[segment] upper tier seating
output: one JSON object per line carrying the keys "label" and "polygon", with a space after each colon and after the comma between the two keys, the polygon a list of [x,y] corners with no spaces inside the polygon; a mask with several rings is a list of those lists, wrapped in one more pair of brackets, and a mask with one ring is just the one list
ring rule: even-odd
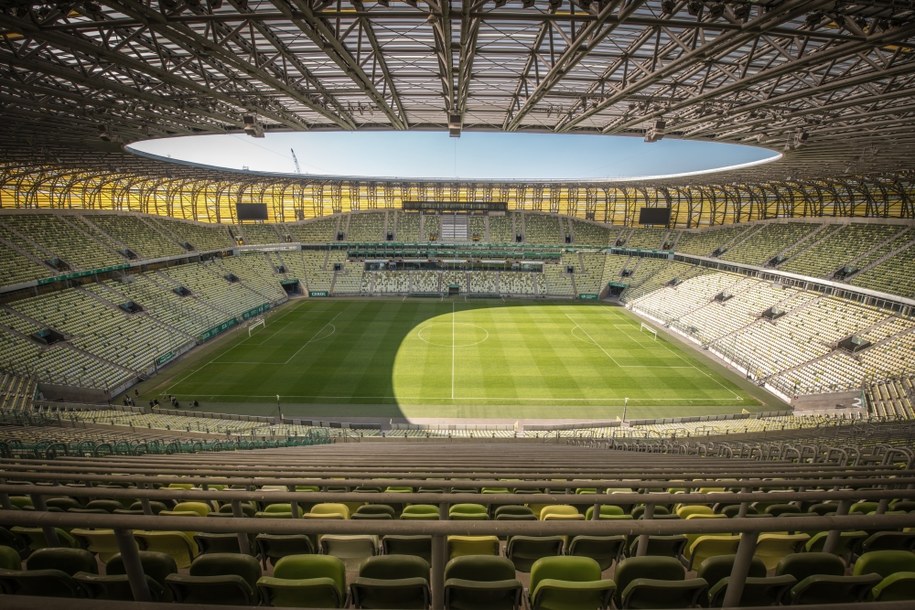
{"label": "upper tier seating", "polygon": [[523,215],[524,227],[524,242],[532,244],[545,244],[562,243],[564,240],[564,234],[560,229],[559,220],[557,216],[537,213],[526,213]]}
{"label": "upper tier seating", "polygon": [[227,226],[206,224],[152,216],[147,218],[151,223],[158,226],[161,231],[169,235],[173,235],[179,244],[188,244],[193,247],[193,251],[201,252],[230,249],[236,245],[231,238]]}
{"label": "upper tier seating", "polygon": [[[529,245],[568,245],[575,248],[615,247],[618,241],[625,247],[649,249],[669,248],[679,253],[712,256],[717,252],[722,260],[774,267],[788,271],[906,296],[915,296],[915,282],[908,270],[915,262],[912,229],[905,225],[856,222],[769,222],[694,230],[617,227],[541,212],[512,211],[504,215],[473,215],[459,218],[467,223],[467,241],[485,244],[516,244],[519,238]],[[363,243],[384,243],[390,235],[395,243],[442,241],[440,215],[412,213],[387,209],[334,215],[304,222],[263,224],[219,225],[128,213],[70,212],[4,213],[0,231],[0,285],[9,285],[76,271],[94,270],[153,258],[174,257],[208,251],[232,249],[240,244],[306,243],[325,244],[341,240]],[[355,276],[341,277],[340,292],[354,291],[359,282]],[[617,281],[616,268],[605,272],[606,281]]]}
{"label": "upper tier seating", "polygon": [[778,268],[783,270],[815,277],[830,277],[837,271],[847,266],[856,266],[856,260],[874,248],[875,244],[880,244],[900,232],[900,227],[892,225],[858,224],[853,223],[846,225],[842,225],[828,235],[818,239],[812,244],[791,257]]}
{"label": "upper tier seating", "polygon": [[568,219],[569,225],[571,229],[572,243],[578,246],[605,247],[610,245],[609,241],[611,232],[610,228],[605,225],[576,219]]}
{"label": "upper tier seating", "polygon": [[236,236],[240,237],[244,245],[263,244],[272,244],[281,243],[285,241],[284,237],[277,230],[281,225],[254,223],[234,225],[232,229]]}
{"label": "upper tier seating", "polygon": [[915,243],[876,265],[853,276],[850,280],[850,284],[903,296],[910,298],[915,298],[915,274],[911,273],[915,265]]}
{"label": "upper tier seating", "polygon": [[18,214],[4,215],[0,235],[33,260],[48,263],[58,259],[67,265],[69,269],[54,270],[43,275],[54,275],[65,273],[69,270],[91,270],[113,265],[124,264],[128,259],[117,252],[115,243],[111,241],[103,242],[104,237],[97,228],[85,221],[82,215],[42,213],[38,214]]}
{"label": "upper tier seating", "polygon": [[814,231],[823,226],[810,223],[759,224],[752,230],[745,233],[726,251],[720,257],[725,260],[760,266],[764,265],[787,248],[810,236]]}
{"label": "upper tier seating", "polygon": [[385,225],[385,216],[384,212],[362,212],[351,214],[349,218],[349,227],[346,233],[346,241],[353,242],[379,242],[384,241],[386,237],[384,229]]}
{"label": "upper tier seating", "polygon": [[305,243],[323,244],[335,241],[338,223],[341,218],[338,216],[329,216],[305,222],[284,224],[282,227],[291,238],[294,241]]}
{"label": "upper tier seating", "polygon": [[109,236],[122,248],[131,249],[140,259],[147,259],[185,254],[186,250],[173,238],[161,232],[155,223],[149,222],[146,217],[130,214],[93,214],[84,216],[86,220],[97,227]]}
{"label": "upper tier seating", "polygon": [[716,250],[725,250],[730,243],[740,240],[742,236],[753,228],[750,224],[722,227],[711,227],[707,229],[692,231],[682,231],[675,245],[676,252],[708,257],[713,256]]}

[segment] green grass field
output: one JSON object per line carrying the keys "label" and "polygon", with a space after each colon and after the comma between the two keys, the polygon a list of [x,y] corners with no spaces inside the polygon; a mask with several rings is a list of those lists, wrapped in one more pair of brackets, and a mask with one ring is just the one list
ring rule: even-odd
{"label": "green grass field", "polygon": [[199,400],[205,410],[258,414],[275,414],[278,394],[286,416],[578,419],[611,419],[622,415],[624,399],[629,398],[628,417],[672,417],[769,409],[753,387],[691,349],[687,349],[659,333],[657,339],[640,329],[640,321],[624,309],[597,304],[443,300],[327,300],[298,300],[270,314],[266,326],[255,329],[250,337],[244,328],[168,368],[144,388],[144,398],[171,393],[183,401]]}

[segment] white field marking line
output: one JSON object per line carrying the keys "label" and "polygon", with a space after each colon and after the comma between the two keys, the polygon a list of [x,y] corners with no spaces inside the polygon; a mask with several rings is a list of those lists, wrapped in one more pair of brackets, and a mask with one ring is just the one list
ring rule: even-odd
{"label": "white field marking line", "polygon": [[[232,364],[255,365],[285,364],[282,362],[259,361],[255,362],[247,361],[219,361],[215,364]],[[336,330],[336,326],[329,322],[330,333],[321,336],[320,333],[323,329],[329,327],[326,325],[319,330],[319,333],[314,336],[309,342],[315,342],[329,338],[335,334]]]}
{"label": "white field marking line", "polygon": [[452,301],[452,339],[451,343],[452,351],[451,374],[451,399],[455,400],[455,354],[456,350],[455,333],[455,303]]}
{"label": "white field marking line", "polygon": [[[430,328],[443,325],[442,323],[433,323],[435,322],[419,327],[416,333],[417,338],[428,345],[435,347],[448,347],[448,344],[441,343],[441,344],[431,341],[424,336],[423,332]],[[473,347],[487,341],[490,335],[486,328],[476,324],[462,322],[462,326],[470,326],[484,331],[485,335],[483,338],[474,343],[470,343],[460,346],[463,348]]]}
{"label": "white field marking line", "polygon": [[329,321],[318,330],[318,332],[314,335],[289,357],[283,364],[287,364],[305,348],[314,341],[324,337],[318,337],[323,329],[329,326],[333,327],[335,332],[335,327],[333,323],[343,312],[345,310],[341,310]]}
{"label": "white field marking line", "polygon": [[[622,368],[654,369],[691,369],[696,367],[690,366],[678,366],[656,365],[618,365]],[[571,335],[576,339],[584,343],[594,345],[593,340],[583,338],[577,335],[576,331],[582,330],[584,332],[581,328],[576,326],[571,329]]]}
{"label": "white field marking line", "polygon": [[176,386],[191,376],[202,370],[232,349],[233,349],[248,339],[246,338],[228,350],[221,351],[212,358],[199,367],[190,371],[187,374],[176,380],[163,391],[163,393],[168,394]]}
{"label": "white field marking line", "polygon": [[[645,347],[652,347],[654,342],[643,342],[640,337],[636,338],[635,339],[629,331],[630,326],[625,326],[615,327],[625,334],[632,340],[639,345]],[[641,331],[637,334],[641,335]],[[688,368],[687,366],[682,368]]]}
{"label": "white field marking line", "polygon": [[569,314],[564,312],[564,315],[573,323],[575,327],[583,332],[593,344],[597,347],[618,367],[622,368],[622,364],[621,366],[612,355],[611,355],[588,334]]}
{"label": "white field marking line", "polygon": [[[295,320],[291,320],[281,327],[277,328],[271,333],[270,333],[265,336],[261,336],[261,340],[253,345],[262,345],[275,336],[282,330],[283,330]],[[280,323],[279,322],[298,310],[305,301],[301,301],[297,306],[292,307],[278,318],[271,323],[274,326]]]}
{"label": "white field marking line", "polygon": [[[564,398],[558,399],[554,397],[545,398],[523,397],[504,399],[489,397],[460,397],[453,400],[460,401],[504,401],[497,404],[503,405],[515,402],[572,402],[623,401],[623,397],[573,398]],[[404,396],[369,396],[361,395],[357,396],[317,395],[289,395],[283,394],[284,398],[312,398],[341,400],[364,399],[390,399],[420,401],[436,400],[441,401],[448,398],[432,398],[425,396],[418,397]],[[716,399],[704,398],[630,398],[631,401],[655,402],[692,402],[697,401],[712,402],[731,401],[727,398]],[[274,398],[275,394],[267,395],[211,394],[181,394],[185,396],[198,396],[244,398]],[[702,405],[683,405],[687,406],[704,406]]]}
{"label": "white field marking line", "polygon": [[713,381],[734,396],[736,400],[743,401],[743,398],[726,386],[720,381],[707,372],[696,366],[679,353],[671,348],[663,339],[660,343],[666,349],[693,368]]}

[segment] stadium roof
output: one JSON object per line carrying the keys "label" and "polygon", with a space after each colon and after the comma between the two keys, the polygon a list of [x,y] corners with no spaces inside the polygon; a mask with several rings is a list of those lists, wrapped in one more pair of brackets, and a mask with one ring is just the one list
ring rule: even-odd
{"label": "stadium roof", "polygon": [[[402,0],[271,0],[107,0],[30,2],[11,0],[0,11],[0,116],[3,122],[1,148],[6,161],[161,171],[161,163],[120,152],[121,144],[149,137],[203,133],[241,133],[248,116],[249,131],[411,129],[528,131],[646,135],[652,130],[674,137],[763,145],[786,153],[782,161],[730,174],[726,179],[779,180],[886,174],[915,170],[915,11],[912,3],[895,0]],[[720,183],[721,175],[688,180]],[[174,171],[189,174],[199,170],[177,166]]]}

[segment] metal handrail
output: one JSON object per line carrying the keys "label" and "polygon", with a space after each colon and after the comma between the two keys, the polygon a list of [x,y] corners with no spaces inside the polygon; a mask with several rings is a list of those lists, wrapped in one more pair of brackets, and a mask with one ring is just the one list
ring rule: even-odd
{"label": "metal handrail", "polygon": [[[446,561],[446,537],[450,535],[540,536],[561,535],[640,535],[638,550],[643,553],[647,535],[720,533],[724,531],[741,535],[724,606],[733,605],[740,597],[759,533],[818,529],[831,532],[830,538],[837,539],[839,530],[878,529],[896,529],[915,526],[915,513],[883,515],[847,515],[804,517],[699,519],[555,521],[473,521],[444,519],[431,521],[243,518],[237,500],[232,505],[236,516],[214,519],[199,517],[103,514],[12,510],[0,510],[0,522],[9,525],[35,526],[43,528],[49,537],[55,535],[55,528],[82,527],[113,529],[123,558],[135,599],[147,602],[150,598],[132,531],[136,529],[195,531],[238,534],[240,541],[253,533],[292,534],[389,534],[428,535],[432,537],[431,587],[433,594],[433,609],[443,608],[444,569]],[[840,504],[840,512],[847,509],[848,501]]]}

